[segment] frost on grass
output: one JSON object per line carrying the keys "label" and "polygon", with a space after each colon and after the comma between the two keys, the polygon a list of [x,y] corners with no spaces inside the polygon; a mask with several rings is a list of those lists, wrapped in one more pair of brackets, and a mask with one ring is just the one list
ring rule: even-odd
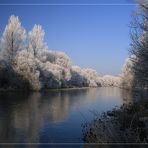
{"label": "frost on grass", "polygon": [[88,143],[147,143],[148,141],[148,113],[147,106],[148,108],[148,103],[147,99],[143,99],[142,101],[134,102],[136,103],[125,104],[119,108],[116,108],[111,111],[104,113],[96,118],[91,122],[83,125],[83,140]]}

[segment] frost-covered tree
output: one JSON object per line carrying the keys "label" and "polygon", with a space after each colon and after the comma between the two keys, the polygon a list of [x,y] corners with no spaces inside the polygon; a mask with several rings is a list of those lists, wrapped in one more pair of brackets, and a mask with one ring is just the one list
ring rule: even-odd
{"label": "frost-covered tree", "polygon": [[49,50],[44,40],[44,35],[45,35],[44,31],[40,25],[35,25],[32,30],[28,33],[27,40],[26,38],[25,31],[21,24],[17,16],[11,16],[3,34],[0,44],[0,87],[3,87],[17,89],[27,89],[36,90],[53,88],[74,87],[87,87],[110,86],[118,86],[119,84],[118,77],[108,76],[100,77],[95,70],[88,68],[81,68],[77,66],[72,66],[70,58],[63,52],[57,51],[53,51]]}
{"label": "frost-covered tree", "polygon": [[1,39],[0,64],[0,87],[10,89],[19,89],[19,88],[24,86],[26,82],[27,86],[28,84],[28,82],[22,79],[22,78],[17,72],[16,74],[14,70],[15,64],[15,59],[17,55],[25,46],[25,38],[26,40],[25,29],[21,26],[21,22],[20,22],[18,17],[13,15],[9,18],[9,19],[8,23],[5,28],[4,32]]}
{"label": "frost-covered tree", "polygon": [[[69,57],[64,53],[63,52],[51,51],[46,50],[41,53],[40,63],[38,60],[40,66],[39,67],[41,68],[39,68],[41,72],[42,78],[41,77],[43,84],[42,82],[43,86],[42,84],[43,88],[45,85],[46,84],[46,88],[50,87],[51,88],[52,86],[56,87],[68,87],[67,81],[68,82],[70,80],[71,76],[70,70],[71,66],[71,63]],[[55,82],[56,86],[54,86],[53,82],[54,84]],[[49,77],[50,78],[50,82],[49,81]],[[49,82],[49,83],[47,85],[47,82]]]}
{"label": "frost-covered tree", "polygon": [[42,62],[47,62],[48,61],[52,63],[57,64],[65,68],[70,68],[71,66],[71,61],[69,57],[63,52],[58,51],[44,50],[43,52],[42,50],[41,57],[42,58],[40,58]]}
{"label": "frost-covered tree", "polygon": [[120,87],[121,83],[121,79],[120,76],[104,75],[103,77],[99,77],[99,80],[101,84],[101,86],[106,87]]}
{"label": "frost-covered tree", "polygon": [[21,22],[20,22],[18,17],[13,15],[10,18],[2,36],[1,43],[2,49],[1,54],[3,55],[3,59],[6,61],[7,61],[8,64],[12,64],[14,61],[14,59],[18,51],[22,50],[24,46],[24,42],[26,37],[24,28],[21,26]]}
{"label": "frost-covered tree", "polygon": [[72,86],[79,87],[83,87],[84,85],[84,87],[88,86],[88,81],[83,70],[78,66],[72,66],[71,69],[71,78],[69,82],[69,85]]}
{"label": "frost-covered tree", "polygon": [[146,87],[147,89],[148,85],[148,1],[146,0],[139,0],[139,6],[137,11],[135,14],[133,21],[131,22],[131,26],[132,30],[131,31],[131,46],[130,50],[131,54],[135,55],[136,57],[136,59],[131,59],[133,62],[133,69],[135,80],[136,87],[144,88]]}
{"label": "frost-covered tree", "polygon": [[96,70],[88,68],[87,68],[83,70],[85,74],[86,79],[87,77],[88,85],[91,87],[96,87],[101,84],[98,83],[98,79],[96,78],[98,78],[98,74],[97,74]]}
{"label": "frost-covered tree", "polygon": [[55,50],[54,52],[51,50],[45,50],[41,52],[41,56],[40,61],[44,63],[48,62],[46,61],[53,63],[54,63],[56,59],[55,54]]}
{"label": "frost-covered tree", "polygon": [[60,88],[61,86],[61,72],[62,70],[60,66],[58,65],[56,65],[47,61],[46,63],[42,63],[42,62],[38,60],[37,62],[38,68],[40,72],[40,76],[41,86],[43,88]]}
{"label": "frost-covered tree", "polygon": [[71,71],[71,78],[70,83],[72,86],[87,87],[94,87],[101,86],[101,85],[100,81],[99,76],[95,70],[90,68],[86,68],[82,69],[78,66],[72,66]]}
{"label": "frost-covered tree", "polygon": [[54,63],[59,65],[65,68],[70,68],[71,64],[70,58],[63,52],[55,52],[55,62]]}
{"label": "frost-covered tree", "polygon": [[25,89],[37,90],[41,90],[39,89],[41,88],[39,79],[40,73],[37,69],[36,61],[34,59],[34,55],[26,50],[21,50],[23,51],[20,51],[17,55],[15,59],[15,65],[13,69],[14,69],[15,73],[20,75],[21,77],[22,75],[22,79],[26,80],[29,84],[28,88]]}
{"label": "frost-covered tree", "polygon": [[129,58],[126,59],[124,64],[122,68],[121,83],[121,87],[128,89],[133,89],[135,86],[135,80],[133,68],[134,64],[133,66],[133,60],[130,59],[133,58],[131,59],[136,59],[136,57],[135,56],[131,56],[131,58]]}
{"label": "frost-covered tree", "polygon": [[28,48],[29,52],[32,52],[35,57],[42,58],[40,57],[42,53],[42,52],[46,51],[48,47],[47,46],[45,42],[44,41],[44,37],[45,33],[41,26],[39,25],[34,25],[33,29],[28,34],[28,40],[27,38],[28,42]]}

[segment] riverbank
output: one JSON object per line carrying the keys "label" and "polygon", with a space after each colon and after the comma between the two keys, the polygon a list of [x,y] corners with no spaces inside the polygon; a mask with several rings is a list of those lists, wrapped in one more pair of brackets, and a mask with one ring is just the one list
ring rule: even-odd
{"label": "riverbank", "polygon": [[4,88],[0,88],[0,92],[19,92],[17,91],[22,92],[43,92],[56,91],[60,91],[64,90],[62,91],[69,90],[76,90],[83,89],[96,88],[100,88],[98,87],[68,87],[64,88],[55,88],[51,89],[53,88],[49,89],[45,89],[37,90],[38,91],[34,90],[30,90],[16,89],[9,88],[5,89]]}
{"label": "riverbank", "polygon": [[91,123],[87,123],[83,126],[84,142],[89,143],[147,143],[148,141],[148,99],[141,99],[143,100],[134,103],[126,104],[123,105],[119,108],[115,108],[111,111],[109,111],[94,119]]}
{"label": "riverbank", "polygon": [[[106,88],[110,87],[109,86],[100,86],[96,87],[71,87],[57,88],[44,89],[38,90],[31,90],[27,89],[29,90],[24,89],[20,89],[6,88],[7,89],[3,88],[0,88],[0,92],[8,92],[6,91],[10,92],[8,91],[12,92],[10,91],[15,92],[19,91],[22,92],[44,92],[53,91],[57,91],[62,90],[60,91],[65,90],[63,91],[68,90],[74,90],[83,89],[98,88],[103,88],[101,87]],[[110,86],[112,88],[114,88],[116,86]],[[118,88],[123,89],[121,87],[117,87]]]}

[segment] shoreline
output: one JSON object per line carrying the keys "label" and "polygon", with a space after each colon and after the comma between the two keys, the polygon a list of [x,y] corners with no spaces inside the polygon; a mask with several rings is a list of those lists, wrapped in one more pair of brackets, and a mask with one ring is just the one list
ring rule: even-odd
{"label": "shoreline", "polygon": [[68,88],[52,88],[48,89],[34,90],[29,90],[23,89],[25,90],[21,89],[6,89],[0,88],[0,92],[43,92],[54,91],[58,91],[71,90],[87,89],[92,88],[102,88],[100,87],[68,87],[70,88],[66,87]]}
{"label": "shoreline", "polygon": [[87,143],[140,143],[138,142],[143,143],[148,142],[148,100],[146,99],[142,99],[142,100],[135,102],[121,105],[119,108],[113,108],[112,110],[104,112],[96,117],[90,122],[83,125],[83,141]]}
{"label": "shoreline", "polygon": [[76,90],[83,89],[98,88],[118,88],[122,90],[133,91],[131,90],[123,89],[123,88],[116,86],[100,86],[96,87],[72,87],[58,88],[43,89],[39,90],[31,90],[27,89],[29,90],[25,89],[24,90],[22,89],[11,89],[13,88],[6,89],[0,88],[0,92],[41,92],[54,91],[58,91],[62,90],[60,91],[64,90],[62,91],[67,90]]}

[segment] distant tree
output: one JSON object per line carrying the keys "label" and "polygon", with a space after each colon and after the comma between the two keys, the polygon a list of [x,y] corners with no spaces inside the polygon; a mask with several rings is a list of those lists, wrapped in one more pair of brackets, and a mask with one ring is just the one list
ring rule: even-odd
{"label": "distant tree", "polygon": [[9,20],[8,22],[8,26],[7,24],[1,40],[1,49],[2,47],[1,54],[3,55],[3,59],[9,63],[9,64],[13,64],[15,56],[16,56],[17,52],[23,49],[24,43],[26,37],[24,28],[21,26],[21,22],[20,22],[18,17],[13,15],[12,15]]}
{"label": "distant tree", "polygon": [[83,70],[85,74],[86,79],[87,78],[88,83],[90,87],[97,87],[98,85],[98,80],[97,82],[98,75],[96,71],[96,70],[89,68],[85,68],[87,69],[83,69]]}
{"label": "distant tree", "polygon": [[99,81],[101,84],[101,86],[106,87],[120,87],[121,83],[121,77],[119,76],[105,75],[103,77],[99,77]]}

